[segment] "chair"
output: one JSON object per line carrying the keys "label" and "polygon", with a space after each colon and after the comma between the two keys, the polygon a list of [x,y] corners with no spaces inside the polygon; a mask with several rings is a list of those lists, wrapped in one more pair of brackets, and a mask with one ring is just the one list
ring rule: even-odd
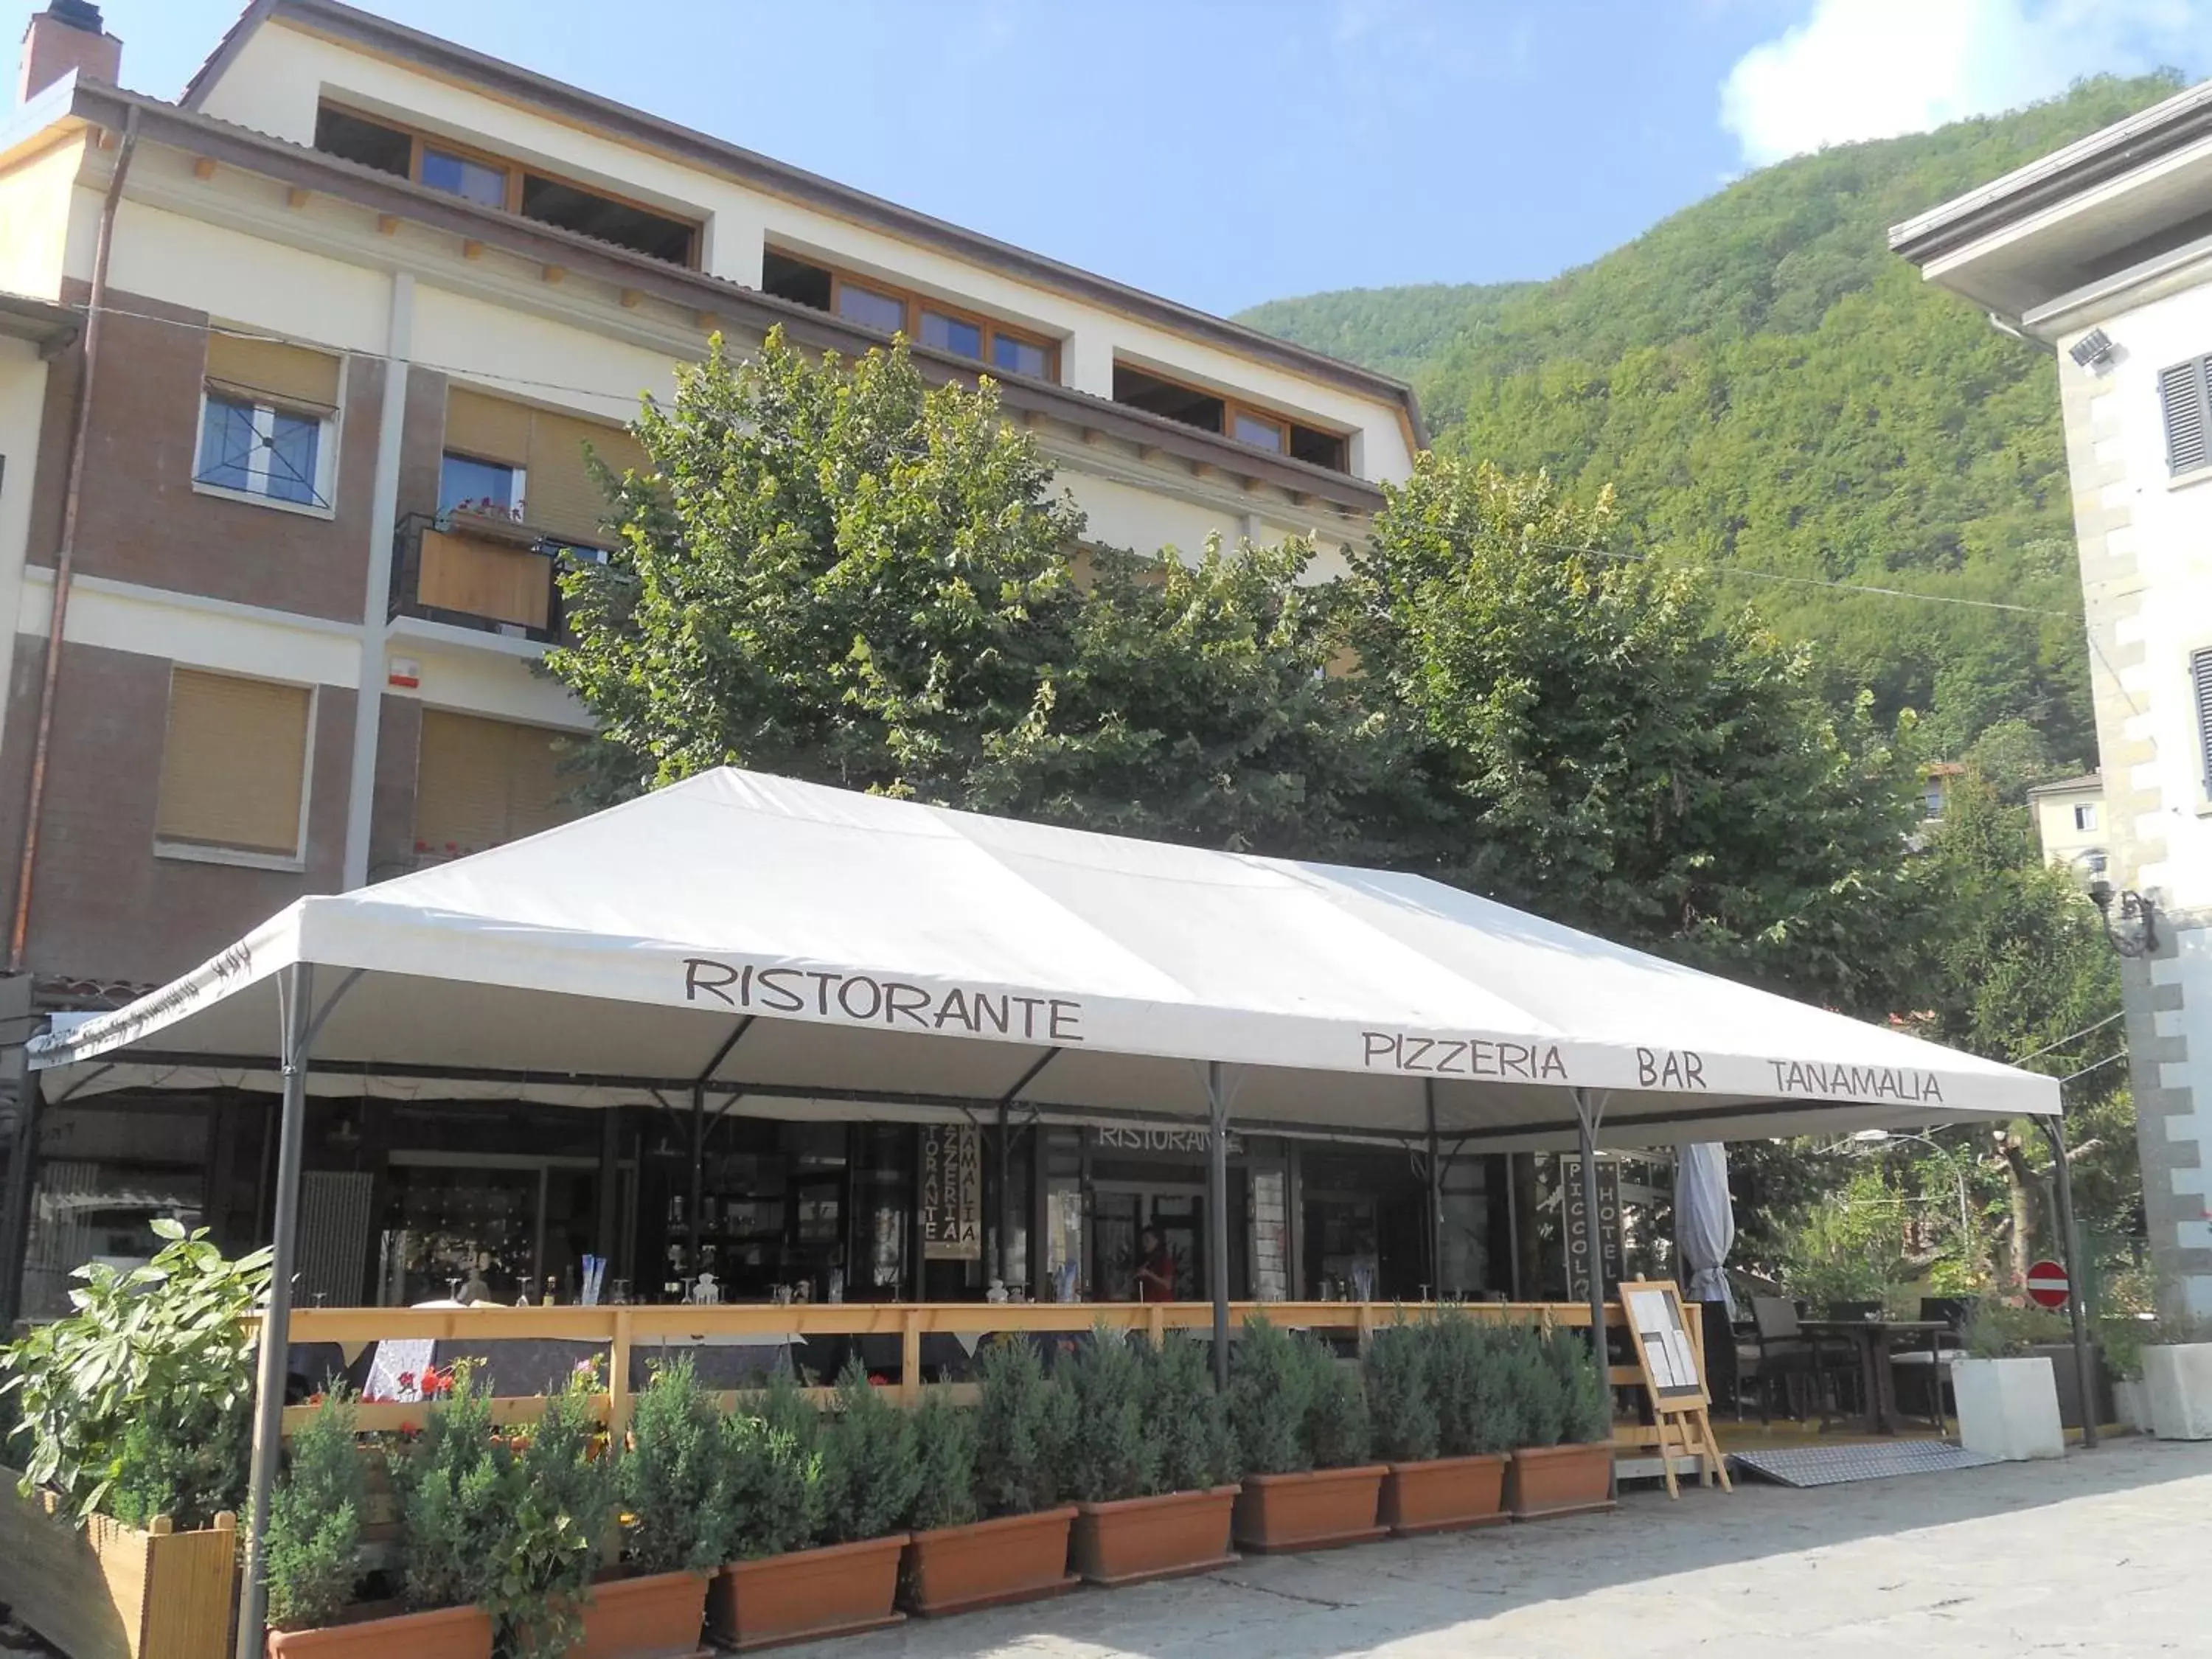
{"label": "chair", "polygon": [[[1972,1312],[1977,1297],[1929,1297],[1921,1298],[1917,1315],[1921,1322],[1942,1322],[1948,1329],[1930,1334],[1927,1348],[1891,1355],[1893,1373],[1901,1383],[1907,1378],[1916,1379],[1920,1402],[1929,1425],[1940,1432],[1944,1425],[1944,1391],[1953,1356],[1963,1348],[1963,1329]],[[1899,1407],[1905,1407],[1905,1389],[1899,1389]]]}
{"label": "chair", "polygon": [[[1751,1340],[1735,1345],[1739,1384],[1735,1401],[1738,1419],[1742,1416],[1741,1383],[1747,1382],[1758,1388],[1761,1424],[1771,1424],[1774,1383],[1783,1383],[1785,1407],[1794,1405],[1792,1385],[1804,1378],[1818,1382],[1820,1370],[1819,1351],[1800,1329],[1796,1310],[1790,1302],[1780,1297],[1752,1296]],[[1786,1413],[1802,1419],[1802,1404]]]}
{"label": "chair", "polygon": [[1860,1321],[1878,1319],[1883,1312],[1883,1304],[1878,1300],[1832,1301],[1827,1304],[1826,1317],[1832,1321]]}

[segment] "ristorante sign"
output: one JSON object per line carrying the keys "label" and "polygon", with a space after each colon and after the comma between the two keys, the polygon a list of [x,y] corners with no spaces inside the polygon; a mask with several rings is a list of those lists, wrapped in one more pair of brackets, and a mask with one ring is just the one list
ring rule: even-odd
{"label": "ristorante sign", "polygon": [[898,979],[833,970],[731,963],[705,957],[684,960],[686,1002],[710,1002],[747,1012],[803,1016],[903,1030],[1000,1037],[1058,1045],[1085,1042],[1080,999],[1037,996],[976,987],[926,987]]}

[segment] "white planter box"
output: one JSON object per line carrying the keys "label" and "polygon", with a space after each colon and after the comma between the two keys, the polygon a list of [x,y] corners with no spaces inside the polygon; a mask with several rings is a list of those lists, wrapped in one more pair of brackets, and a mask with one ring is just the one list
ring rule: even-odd
{"label": "white planter box", "polygon": [[2009,1462],[2063,1456],[2064,1442],[2053,1372],[2045,1357],[1997,1359],[1961,1358],[1952,1371],[1962,1444],[1968,1450]]}
{"label": "white planter box", "polygon": [[2140,1379],[2115,1379],[2113,1392],[2118,1420],[2122,1426],[2136,1434],[2148,1436],[2151,1431],[2150,1418],[2143,1383]]}
{"label": "white planter box", "polygon": [[2159,1437],[2176,1439],[2212,1439],[2212,1342],[2180,1345],[2154,1345],[2145,1347],[2142,1393],[2149,1412],[2151,1431]]}

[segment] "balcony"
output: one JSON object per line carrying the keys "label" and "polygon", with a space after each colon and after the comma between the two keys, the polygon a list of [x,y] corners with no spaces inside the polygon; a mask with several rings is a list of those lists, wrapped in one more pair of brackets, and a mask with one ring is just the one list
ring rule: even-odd
{"label": "balcony", "polygon": [[549,645],[563,636],[562,598],[556,578],[564,559],[576,550],[522,524],[493,514],[457,510],[440,515],[410,514],[401,520],[396,536],[390,613]]}

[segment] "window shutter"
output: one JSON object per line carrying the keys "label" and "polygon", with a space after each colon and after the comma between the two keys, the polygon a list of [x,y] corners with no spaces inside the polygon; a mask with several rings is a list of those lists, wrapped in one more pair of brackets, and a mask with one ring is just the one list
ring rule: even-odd
{"label": "window shutter", "polygon": [[285,405],[328,414],[337,410],[341,360],[330,354],[269,340],[250,339],[212,332],[208,336],[207,378],[213,385],[255,402]]}
{"label": "window shutter", "polygon": [[161,841],[282,856],[299,856],[312,693],[301,688],[176,668],[173,670],[155,831]]}
{"label": "window shutter", "polygon": [[586,459],[586,444],[616,473],[646,465],[642,449],[623,428],[539,410],[533,415],[523,518],[531,525],[561,540],[597,544],[608,539],[603,525],[609,508],[605,492],[592,476]]}
{"label": "window shutter", "polygon": [[2178,475],[2201,468],[2212,462],[2212,447],[2208,447],[2206,358],[2199,358],[2164,370],[2159,380],[2163,405],[2170,475]]}
{"label": "window shutter", "polygon": [[428,709],[423,712],[416,783],[415,837],[417,853],[434,858],[465,855],[531,835],[576,817],[579,811],[562,799],[568,786],[560,773],[553,732],[512,723]]}
{"label": "window shutter", "polygon": [[2191,669],[2203,780],[2209,795],[2212,793],[2212,649],[2197,651],[2191,657]]}
{"label": "window shutter", "polygon": [[477,459],[520,467],[528,465],[532,412],[528,407],[455,386],[448,391],[444,449]]}

